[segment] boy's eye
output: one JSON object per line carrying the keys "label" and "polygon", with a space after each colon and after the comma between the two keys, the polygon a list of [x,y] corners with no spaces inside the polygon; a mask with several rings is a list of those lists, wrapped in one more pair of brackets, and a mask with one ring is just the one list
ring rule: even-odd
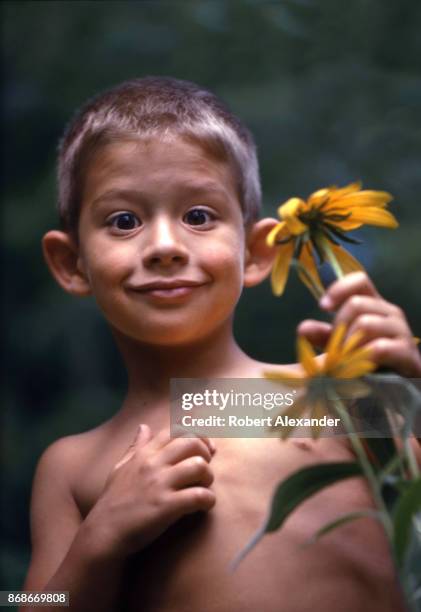
{"label": "boy's eye", "polygon": [[133,213],[125,212],[124,213],[120,213],[111,217],[108,223],[110,226],[119,230],[126,231],[134,229],[142,224],[140,221]]}
{"label": "boy's eye", "polygon": [[195,208],[188,211],[183,217],[183,221],[189,225],[196,226],[203,225],[210,222],[215,220],[215,216],[209,211],[199,208]]}

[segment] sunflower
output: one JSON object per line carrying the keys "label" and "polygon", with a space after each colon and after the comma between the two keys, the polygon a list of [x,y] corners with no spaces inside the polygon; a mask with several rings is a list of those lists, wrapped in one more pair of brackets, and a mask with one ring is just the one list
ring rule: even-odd
{"label": "sunflower", "polygon": [[355,182],[342,188],[332,187],[321,189],[311,194],[306,201],[296,197],[289,199],[277,209],[281,220],[267,236],[267,245],[278,248],[278,252],[272,271],[272,287],[275,295],[281,295],[284,290],[290,266],[293,261],[298,262],[298,272],[302,281],[315,293],[322,294],[324,290],[317,269],[315,252],[321,262],[330,261],[338,277],[351,272],[363,269],[361,265],[350,253],[340,246],[340,241],[355,243],[360,242],[345,234],[366,224],[392,228],[397,228],[398,224],[395,218],[386,208],[392,197],[389,193],[381,191],[361,190],[361,182]]}
{"label": "sunflower", "polygon": [[[335,390],[340,395],[352,400],[367,395],[371,390],[363,381],[342,382],[342,379],[355,379],[371,372],[376,369],[376,365],[370,358],[370,348],[358,346],[363,336],[362,332],[358,331],[345,340],[346,326],[340,323],[333,331],[328,342],[325,354],[317,356],[312,346],[305,337],[298,337],[297,344],[297,350],[300,366],[300,370],[287,368],[280,371],[265,371],[264,376],[269,379],[278,380],[296,386],[305,385],[305,391],[288,410],[282,413],[283,416],[298,418],[305,413],[310,413],[310,418],[320,419],[324,414],[331,415],[330,409],[329,388]],[[295,427],[282,427],[281,438],[286,438]],[[312,425],[312,436],[316,439],[320,434],[320,428]]]}

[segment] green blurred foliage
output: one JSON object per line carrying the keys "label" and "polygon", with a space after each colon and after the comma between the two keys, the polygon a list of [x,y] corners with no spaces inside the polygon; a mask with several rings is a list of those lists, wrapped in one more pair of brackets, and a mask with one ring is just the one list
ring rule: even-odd
{"label": "green blurred foliage", "polygon": [[[2,3],[4,204],[3,211],[4,308],[9,320],[5,329],[7,358],[4,372],[2,554],[3,589],[20,589],[29,559],[29,496],[34,467],[43,449],[58,437],[91,428],[117,411],[124,392],[125,375],[109,333],[91,300],[74,300],[55,286],[43,262],[40,246],[41,234],[57,225],[55,210],[55,157],[57,141],[75,109],[90,96],[128,78],[162,74],[193,80],[217,92],[254,132],[259,149],[266,215],[275,215],[277,205],[292,195],[304,196],[322,186],[361,179],[368,188],[389,190],[396,198],[391,208],[402,224],[397,232],[369,228],[360,234],[368,240],[353,252],[363,261],[384,296],[405,308],[415,333],[421,334],[421,301],[416,279],[421,265],[420,235],[421,151],[421,4],[416,0],[355,0],[349,3],[327,0],[72,1],[7,1]],[[269,284],[247,291],[239,304],[235,330],[240,344],[251,354],[264,361],[284,362],[294,360],[295,327],[302,318],[320,316],[311,297],[292,275],[284,298],[272,298]]]}

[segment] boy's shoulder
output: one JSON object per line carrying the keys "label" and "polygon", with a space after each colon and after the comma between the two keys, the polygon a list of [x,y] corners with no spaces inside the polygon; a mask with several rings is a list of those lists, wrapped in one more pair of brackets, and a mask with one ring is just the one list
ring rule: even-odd
{"label": "boy's shoulder", "polygon": [[49,444],[44,451],[42,456],[47,455],[55,458],[70,459],[77,460],[78,456],[78,453],[89,450],[93,445],[98,443],[100,439],[104,437],[104,425],[101,425],[89,430],[75,434],[72,434],[61,437]]}
{"label": "boy's shoulder", "polygon": [[39,505],[41,513],[50,498],[59,499],[67,508],[74,507],[78,514],[83,517],[99,494],[112,467],[118,457],[119,449],[113,453],[112,434],[104,424],[90,430],[80,433],[62,437],[51,443],[43,452],[38,461],[34,476],[32,502],[33,512]]}
{"label": "boy's shoulder", "polygon": [[44,452],[39,461],[36,474],[42,482],[50,482],[63,497],[70,499],[75,503],[81,516],[85,517],[99,497],[111,472],[123,455],[132,441],[137,428],[130,422],[113,418],[88,431],[60,438],[51,444]]}
{"label": "boy's shoulder", "polygon": [[37,472],[46,471],[52,476],[57,473],[62,482],[66,480],[68,484],[76,478],[80,470],[85,466],[87,461],[98,452],[98,447],[104,439],[105,435],[105,428],[103,424],[90,430],[81,433],[64,436],[49,444],[42,453],[38,461],[37,468]]}

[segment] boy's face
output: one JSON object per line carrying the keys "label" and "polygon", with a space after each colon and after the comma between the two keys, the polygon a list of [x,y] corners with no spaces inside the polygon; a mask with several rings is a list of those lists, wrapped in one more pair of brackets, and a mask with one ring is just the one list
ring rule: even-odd
{"label": "boy's face", "polygon": [[109,323],[118,331],[138,341],[166,345],[193,342],[205,337],[230,318],[241,293],[243,282],[245,250],[245,231],[233,175],[228,164],[208,156],[200,146],[177,138],[168,142],[151,139],[147,141],[129,141],[108,145],[97,154],[87,170],[79,224],[79,253],[78,266],[87,278],[92,292]]}

